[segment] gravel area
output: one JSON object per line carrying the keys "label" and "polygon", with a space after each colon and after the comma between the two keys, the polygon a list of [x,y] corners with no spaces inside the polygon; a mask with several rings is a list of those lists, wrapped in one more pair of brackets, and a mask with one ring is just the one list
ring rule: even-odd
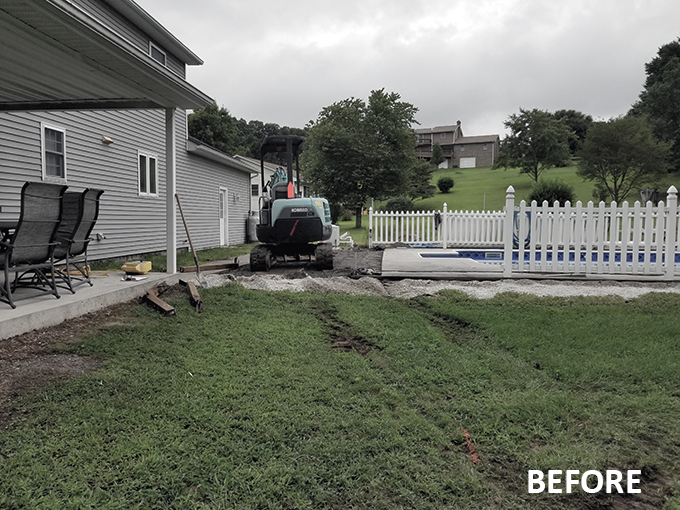
{"label": "gravel area", "polygon": [[680,293],[680,282],[645,282],[601,280],[561,280],[511,279],[474,281],[462,280],[430,280],[424,274],[422,279],[391,280],[378,278],[381,268],[382,252],[375,250],[360,250],[356,252],[346,249],[335,252],[334,269],[330,271],[317,271],[310,265],[304,264],[277,266],[267,273],[252,273],[245,268],[218,274],[208,274],[201,277],[202,287],[214,287],[235,281],[247,288],[256,290],[301,292],[305,291],[408,298],[424,295],[432,295],[442,290],[458,290],[478,299],[489,299],[499,293],[510,292],[530,294],[541,296],[602,296],[613,295],[629,299],[653,292],[665,292]]}

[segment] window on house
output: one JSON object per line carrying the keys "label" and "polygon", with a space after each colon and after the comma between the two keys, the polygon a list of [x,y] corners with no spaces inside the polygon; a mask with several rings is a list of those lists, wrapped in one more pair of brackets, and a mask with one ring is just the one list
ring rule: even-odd
{"label": "window on house", "polygon": [[446,138],[447,134],[445,133],[441,133],[440,136],[440,138]]}
{"label": "window on house", "polygon": [[259,185],[257,184],[251,184],[251,195],[255,197],[259,196]]}
{"label": "window on house", "polygon": [[150,42],[149,53],[152,58],[158,62],[165,66],[166,64],[166,56],[165,52],[155,45]]}
{"label": "window on house", "polygon": [[463,145],[460,146],[460,150],[461,152],[465,151],[465,146]]}
{"label": "window on house", "polygon": [[485,144],[487,143],[483,144],[483,150],[486,151],[487,149],[487,144]]}
{"label": "window on house", "polygon": [[139,153],[138,164],[138,191],[140,196],[158,196],[158,184],[157,161],[157,157],[147,154]]}
{"label": "window on house", "polygon": [[66,158],[65,135],[65,130],[57,127],[41,124],[42,167],[43,176],[43,180],[66,180]]}

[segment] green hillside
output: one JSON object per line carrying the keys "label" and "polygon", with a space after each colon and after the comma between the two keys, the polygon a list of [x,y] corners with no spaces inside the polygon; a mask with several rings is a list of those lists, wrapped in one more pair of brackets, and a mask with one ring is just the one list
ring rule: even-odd
{"label": "green hillside", "polygon": [[[516,202],[527,198],[533,183],[527,175],[519,174],[518,169],[510,169],[506,170],[486,168],[455,169],[440,169],[434,172],[433,185],[441,176],[448,176],[453,178],[455,185],[449,193],[443,194],[438,191],[433,198],[415,201],[416,209],[427,210],[440,210],[445,202],[449,210],[500,210],[504,207],[506,191],[511,184],[514,188],[516,193]],[[593,183],[582,179],[576,175],[576,166],[571,166],[562,168],[553,168],[545,172],[542,178],[551,179],[559,179],[574,187],[576,198],[584,203],[592,200]],[[659,189],[665,192],[671,184],[680,189],[680,174],[668,174],[659,184]],[[639,195],[630,196],[628,201],[632,203],[640,199]]]}
{"label": "green hillside", "polygon": [[[417,210],[441,210],[445,202],[449,210],[470,211],[484,210],[497,211],[504,207],[507,187],[512,185],[516,194],[516,203],[527,199],[533,182],[527,175],[520,174],[518,169],[503,170],[487,167],[464,169],[456,168],[435,170],[431,184],[435,184],[440,177],[447,176],[453,178],[455,185],[449,193],[440,193],[438,189],[434,197],[414,202]],[[576,175],[576,165],[562,168],[552,168],[545,172],[543,178],[552,180],[558,179],[572,186],[575,191],[576,199],[586,203],[592,199],[593,183],[582,179]],[[367,216],[362,229],[354,229],[354,220],[338,222],[341,233],[348,232],[359,245],[368,245]],[[680,190],[680,174],[674,173],[665,175],[657,187],[664,193],[672,184]],[[640,199],[639,193],[627,198],[630,204]],[[386,202],[375,202],[376,209]]]}

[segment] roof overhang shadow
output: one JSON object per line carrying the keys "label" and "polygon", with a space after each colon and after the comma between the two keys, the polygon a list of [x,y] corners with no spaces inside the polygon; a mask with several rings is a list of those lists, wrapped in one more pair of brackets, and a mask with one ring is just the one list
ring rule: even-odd
{"label": "roof overhang shadow", "polygon": [[[66,0],[3,0],[0,6],[0,110],[36,110],[166,108],[197,109],[212,103],[212,99],[82,10]],[[121,0],[125,4],[134,4]]]}

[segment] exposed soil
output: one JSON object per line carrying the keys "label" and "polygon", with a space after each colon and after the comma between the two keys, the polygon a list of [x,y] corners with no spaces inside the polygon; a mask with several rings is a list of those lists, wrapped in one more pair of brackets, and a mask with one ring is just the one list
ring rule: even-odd
{"label": "exposed soil", "polygon": [[46,387],[55,380],[66,378],[96,370],[100,365],[100,360],[93,357],[59,353],[59,350],[77,341],[87,334],[119,323],[127,310],[135,306],[136,301],[117,305],[73,319],[56,326],[31,332],[0,341],[0,428],[7,428],[12,418],[11,402],[19,395],[34,392]]}

